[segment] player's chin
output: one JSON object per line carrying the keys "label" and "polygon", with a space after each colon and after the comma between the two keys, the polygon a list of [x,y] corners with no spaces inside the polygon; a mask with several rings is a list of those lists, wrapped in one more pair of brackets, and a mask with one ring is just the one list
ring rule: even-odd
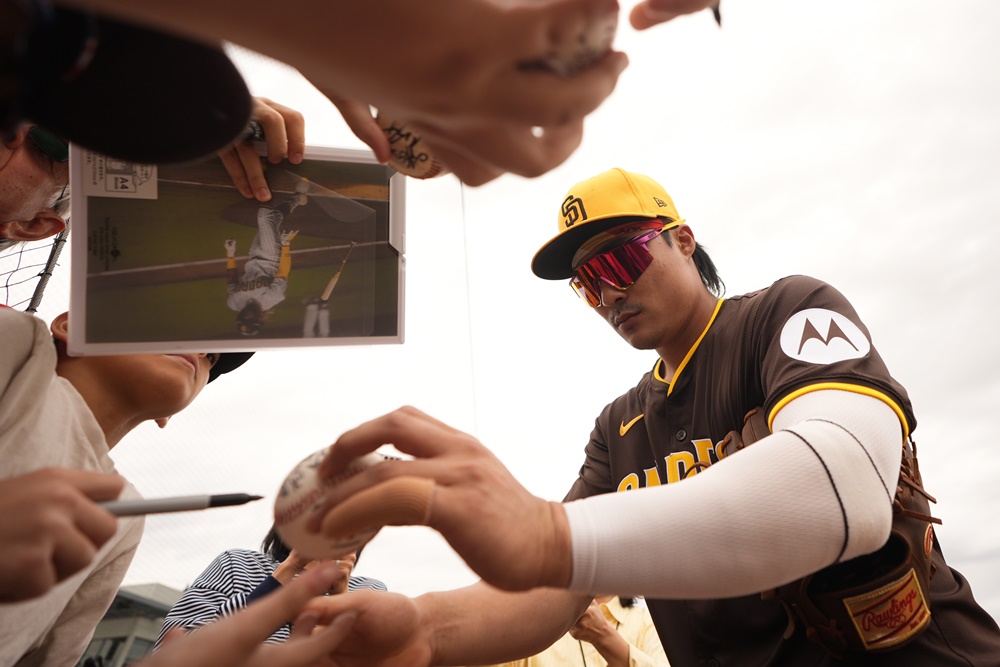
{"label": "player's chin", "polygon": [[156,405],[163,411],[170,415],[175,414],[190,405],[201,392],[207,384],[207,373],[200,372],[196,374],[186,374],[166,373],[154,378],[150,378],[151,393],[148,397],[149,402]]}

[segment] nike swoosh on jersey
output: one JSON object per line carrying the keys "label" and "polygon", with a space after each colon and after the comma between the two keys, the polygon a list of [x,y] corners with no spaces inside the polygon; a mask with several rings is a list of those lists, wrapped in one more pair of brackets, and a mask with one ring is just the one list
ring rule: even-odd
{"label": "nike swoosh on jersey", "polygon": [[627,424],[623,421],[621,422],[619,430],[619,436],[625,436],[628,431],[640,420],[644,417],[644,414],[640,414],[627,423]]}

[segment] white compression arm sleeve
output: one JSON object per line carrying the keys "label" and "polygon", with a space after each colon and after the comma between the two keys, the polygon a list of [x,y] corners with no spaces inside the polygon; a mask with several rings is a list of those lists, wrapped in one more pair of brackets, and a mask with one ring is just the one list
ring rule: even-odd
{"label": "white compression arm sleeve", "polygon": [[899,472],[902,428],[894,410],[876,397],[840,390],[820,390],[794,399],[775,416],[771,435],[684,481],[662,486],[601,495],[564,504],[572,534],[573,574],[569,588],[574,591],[675,599],[711,599],[752,594],[787,583],[829,565],[880,549],[889,535],[892,518],[891,504]]}

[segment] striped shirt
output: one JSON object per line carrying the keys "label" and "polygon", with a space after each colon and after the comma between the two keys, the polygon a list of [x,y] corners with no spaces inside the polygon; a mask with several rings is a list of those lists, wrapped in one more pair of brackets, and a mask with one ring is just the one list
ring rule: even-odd
{"label": "striped shirt", "polygon": [[[166,633],[173,628],[183,628],[188,631],[196,629],[220,617],[227,616],[244,608],[250,601],[263,596],[281,585],[272,575],[279,564],[276,560],[258,551],[242,549],[231,549],[220,554],[183,594],[166,615],[154,649],[158,649]],[[367,589],[381,591],[387,591],[385,584],[379,580],[352,575],[348,582],[348,592]],[[288,639],[292,625],[287,623],[265,640],[270,643],[279,643]]]}

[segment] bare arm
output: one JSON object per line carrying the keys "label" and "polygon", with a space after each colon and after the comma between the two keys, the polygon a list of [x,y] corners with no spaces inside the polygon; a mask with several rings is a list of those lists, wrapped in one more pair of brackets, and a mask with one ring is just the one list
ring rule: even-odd
{"label": "bare arm", "polygon": [[554,589],[538,589],[524,593],[509,593],[481,583],[448,592],[431,593],[412,599],[392,593],[359,591],[346,595],[313,599],[303,614],[316,615],[321,626],[349,609],[359,614],[353,633],[332,657],[338,666],[421,667],[432,665],[464,665],[497,663],[538,653],[565,633],[589,602],[590,597]]}
{"label": "bare arm", "polygon": [[578,620],[568,631],[573,638],[592,644],[608,664],[608,667],[629,667],[631,646],[606,619],[598,603],[594,600],[588,607]]}

